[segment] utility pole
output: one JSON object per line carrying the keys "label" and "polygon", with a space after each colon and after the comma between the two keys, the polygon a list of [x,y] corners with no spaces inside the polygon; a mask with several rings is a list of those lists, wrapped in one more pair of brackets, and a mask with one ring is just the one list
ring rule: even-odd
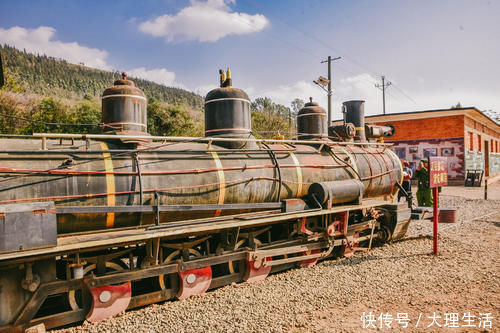
{"label": "utility pole", "polygon": [[338,60],[342,58],[340,57],[333,58],[330,56],[328,56],[328,59],[320,62],[323,63],[327,62],[328,64],[328,88],[327,92],[328,100],[328,123],[327,127],[331,125],[331,113],[332,105],[331,101],[332,91],[331,85],[332,81],[332,72],[331,65],[332,61]]}
{"label": "utility pole", "polygon": [[386,114],[385,109],[385,89],[391,85],[392,83],[389,81],[388,80],[386,84],[385,81],[385,76],[381,76],[382,83],[381,85],[377,84],[375,84],[375,87],[382,89],[383,97],[383,112],[384,116]]}

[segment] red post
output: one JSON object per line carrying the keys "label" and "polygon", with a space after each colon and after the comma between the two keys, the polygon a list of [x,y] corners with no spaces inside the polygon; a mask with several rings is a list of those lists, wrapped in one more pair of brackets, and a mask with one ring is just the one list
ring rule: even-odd
{"label": "red post", "polygon": [[433,189],[432,187],[433,193],[433,253],[436,254],[438,253],[438,201],[438,187],[434,187]]}

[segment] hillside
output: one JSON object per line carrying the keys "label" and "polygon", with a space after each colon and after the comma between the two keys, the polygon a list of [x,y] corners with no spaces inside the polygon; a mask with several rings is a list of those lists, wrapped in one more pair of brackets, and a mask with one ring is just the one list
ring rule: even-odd
{"label": "hillside", "polygon": [[[29,134],[37,132],[74,133],[101,133],[101,93],[120,77],[120,73],[99,70],[80,65],[71,64],[64,60],[42,55],[34,55],[6,45],[0,45],[0,53],[2,57],[5,74],[5,85],[0,91],[0,134]],[[204,127],[203,97],[183,89],[168,87],[145,80],[130,77],[148,98],[148,132],[153,135],[202,136]],[[288,107],[275,103],[267,97],[257,99],[251,104],[253,133],[257,138],[274,137],[278,131],[288,137],[293,136],[295,125],[295,115],[304,103],[297,98],[293,103],[293,112]]]}
{"label": "hillside", "polygon": [[[63,60],[43,55],[36,55],[5,45],[0,45],[0,51],[2,58],[6,77],[11,77],[25,92],[37,94],[44,96],[53,96],[71,99],[82,99],[85,95],[97,97],[119,77],[121,73],[98,70],[81,65],[71,64]],[[169,87],[145,80],[136,78],[131,78],[144,92],[148,98],[153,98],[166,103],[175,105],[184,104],[191,108],[202,109],[203,105],[203,98],[196,94],[179,88]]]}

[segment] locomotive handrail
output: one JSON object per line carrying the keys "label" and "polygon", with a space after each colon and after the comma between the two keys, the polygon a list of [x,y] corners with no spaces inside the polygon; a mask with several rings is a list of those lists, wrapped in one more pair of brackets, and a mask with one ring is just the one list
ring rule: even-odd
{"label": "locomotive handrail", "polygon": [[390,146],[390,143],[368,142],[336,142],[328,140],[324,140],[320,139],[316,140],[295,140],[287,139],[283,140],[277,139],[266,139],[244,138],[203,137],[185,137],[163,136],[126,135],[91,134],[51,133],[33,133],[31,137],[44,139],[49,138],[84,139],[108,140],[111,139],[127,139],[138,140],[142,139],[151,140],[156,140],[176,142],[208,142],[206,143],[215,142],[244,142],[267,143],[289,143],[316,144],[320,144],[324,143],[342,145],[362,145],[385,146]]}
{"label": "locomotive handrail", "polygon": [[269,203],[235,204],[204,204],[182,205],[161,205],[157,206],[147,205],[121,206],[58,206],[55,211],[59,214],[70,214],[93,213],[122,213],[126,212],[131,213],[137,213],[142,212],[153,213],[157,208],[160,212],[173,211],[178,211],[191,210],[195,211],[204,210],[216,210],[221,209],[225,210],[250,209],[278,209],[282,208],[282,202],[267,202]]}

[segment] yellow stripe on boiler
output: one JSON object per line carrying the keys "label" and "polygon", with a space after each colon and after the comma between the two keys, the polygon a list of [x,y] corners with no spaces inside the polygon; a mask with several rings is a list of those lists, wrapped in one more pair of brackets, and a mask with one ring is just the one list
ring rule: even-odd
{"label": "yellow stripe on boiler", "polygon": [[[116,206],[116,198],[114,193],[116,192],[115,181],[113,171],[114,173],[113,163],[111,155],[108,151],[109,149],[107,143],[103,142],[99,142],[103,152],[104,165],[106,173],[105,177],[106,181],[107,193],[107,206]],[[116,213],[108,212],[106,216],[106,228],[114,228],[115,214]]]}
{"label": "yellow stripe on boiler", "polygon": [[[218,204],[220,205],[224,204],[225,196],[225,192],[226,188],[225,183],[225,175],[223,170],[222,169],[222,164],[217,153],[212,151],[211,154],[214,159],[217,170],[218,179],[219,185],[219,193]],[[215,213],[216,217],[221,215],[222,210],[218,209]]]}
{"label": "yellow stripe on boiler", "polygon": [[296,166],[297,176],[298,188],[297,193],[297,197],[303,196],[302,195],[303,179],[302,172],[299,161],[293,152],[290,152],[290,155],[293,161]]}

